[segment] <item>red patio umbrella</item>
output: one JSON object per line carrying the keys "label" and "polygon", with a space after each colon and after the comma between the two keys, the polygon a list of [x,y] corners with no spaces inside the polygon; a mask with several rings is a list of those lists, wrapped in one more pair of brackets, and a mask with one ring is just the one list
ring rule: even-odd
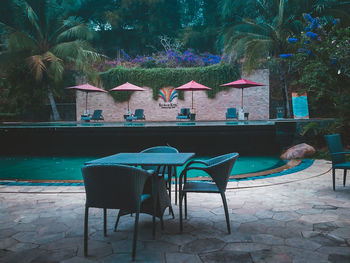
{"label": "red patio umbrella", "polygon": [[83,91],[86,93],[86,108],[85,112],[87,112],[88,93],[91,92],[107,92],[106,90],[93,86],[87,83],[79,85],[75,86],[65,88],[67,89],[75,89]]}
{"label": "red patio umbrella", "polygon": [[241,107],[243,110],[243,89],[245,88],[257,86],[265,86],[265,84],[263,84],[251,81],[245,79],[241,79],[232,82],[220,85],[220,86],[224,86],[236,88],[241,88],[242,92],[241,93]]}
{"label": "red patio umbrella", "polygon": [[[111,91],[145,91],[145,89],[135,85],[128,82],[125,83],[110,90]],[[128,101],[128,113],[129,111],[129,99]]]}
{"label": "red patio umbrella", "polygon": [[188,91],[192,91],[192,110],[193,108],[193,91],[206,90],[211,90],[211,88],[207,87],[192,80],[192,81],[189,82],[175,89],[177,90]]}

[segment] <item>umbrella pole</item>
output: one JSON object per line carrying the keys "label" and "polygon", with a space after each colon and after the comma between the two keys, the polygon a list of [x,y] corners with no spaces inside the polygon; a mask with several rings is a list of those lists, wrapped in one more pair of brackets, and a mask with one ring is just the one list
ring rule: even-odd
{"label": "umbrella pole", "polygon": [[86,92],[86,108],[85,113],[87,113],[87,108],[88,96],[88,92]]}
{"label": "umbrella pole", "polygon": [[192,91],[192,112],[193,110],[193,89]]}
{"label": "umbrella pole", "polygon": [[242,87],[241,98],[241,107],[243,110],[243,89]]}
{"label": "umbrella pole", "polygon": [[128,102],[128,114],[130,112],[129,107],[129,99]]}

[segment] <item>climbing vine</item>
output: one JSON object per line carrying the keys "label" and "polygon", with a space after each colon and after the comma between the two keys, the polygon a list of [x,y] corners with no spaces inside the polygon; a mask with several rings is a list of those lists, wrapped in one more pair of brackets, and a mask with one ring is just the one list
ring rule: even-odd
{"label": "climbing vine", "polygon": [[[216,93],[229,88],[225,87],[220,87],[220,85],[238,79],[241,73],[239,67],[225,64],[217,65],[204,67],[182,68],[135,68],[129,69],[122,67],[113,68],[100,74],[104,87],[107,90],[127,82],[143,87],[148,87],[153,89],[153,99],[157,101],[159,90],[164,87],[178,87],[192,80],[194,80],[213,89],[207,91],[208,98],[215,98]],[[131,95],[131,92],[110,92],[116,101],[125,101],[129,99]],[[179,92],[179,100],[184,98],[183,92]]]}

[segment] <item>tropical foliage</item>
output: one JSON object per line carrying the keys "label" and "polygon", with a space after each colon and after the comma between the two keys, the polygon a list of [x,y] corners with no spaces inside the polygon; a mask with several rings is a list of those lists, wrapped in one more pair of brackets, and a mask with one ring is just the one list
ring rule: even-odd
{"label": "tropical foliage", "polygon": [[[0,59],[2,71],[8,80],[12,80],[11,84],[17,87],[29,82],[39,90],[47,93],[52,109],[54,120],[60,120],[54,97],[54,87],[58,86],[62,80],[65,69],[75,69],[87,72],[93,72],[92,62],[101,58],[101,55],[95,52],[87,41],[92,39],[93,33],[81,19],[70,16],[59,3],[53,0],[26,1],[16,0],[8,5],[9,9],[13,12],[14,17],[0,23],[2,35],[2,42],[4,47]],[[23,79],[27,80],[22,84]]]}

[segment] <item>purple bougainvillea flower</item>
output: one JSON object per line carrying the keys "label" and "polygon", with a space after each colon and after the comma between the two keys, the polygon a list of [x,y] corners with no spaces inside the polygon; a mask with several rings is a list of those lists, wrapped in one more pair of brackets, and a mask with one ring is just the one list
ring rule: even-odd
{"label": "purple bougainvillea flower", "polygon": [[280,54],[280,57],[283,58],[288,58],[293,56],[293,54]]}

